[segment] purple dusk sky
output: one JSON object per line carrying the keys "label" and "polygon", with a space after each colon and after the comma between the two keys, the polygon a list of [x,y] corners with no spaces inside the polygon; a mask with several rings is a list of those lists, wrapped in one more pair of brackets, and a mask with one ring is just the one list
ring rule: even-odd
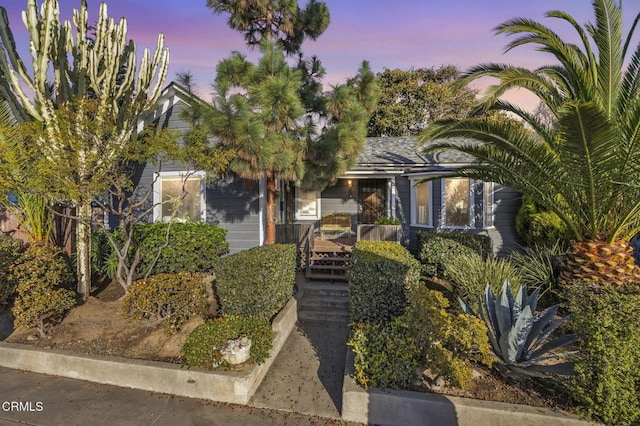
{"label": "purple dusk sky", "polygon": [[[318,55],[327,70],[326,84],[336,84],[354,74],[363,60],[368,60],[375,73],[388,68],[408,69],[453,64],[463,71],[476,64],[490,62],[501,62],[533,68],[551,62],[549,58],[528,48],[519,48],[505,55],[503,51],[507,38],[493,35],[492,28],[513,17],[528,17],[552,27],[568,40],[578,42],[575,32],[561,21],[544,17],[545,11],[557,9],[566,11],[582,24],[594,20],[591,0],[532,0],[528,1],[494,0],[325,0],[330,10],[331,24],[325,33],[315,42],[307,41],[304,47],[305,55]],[[230,30],[226,24],[227,15],[214,15],[205,5],[205,0],[107,0],[109,15],[117,19],[125,16],[128,20],[129,38],[135,39],[139,47],[154,48],[158,32],[164,32],[171,56],[168,80],[172,80],[177,72],[189,70],[195,75],[201,96],[208,97],[209,84],[214,78],[216,64],[234,50],[247,51],[241,34]],[[27,62],[28,36],[19,14],[26,6],[26,0],[1,0],[0,4],[7,9],[18,47]],[[625,35],[640,7],[638,0],[626,0],[624,4]],[[79,7],[80,0],[59,0],[62,17],[68,19],[73,8]],[[523,93],[514,93],[509,97],[530,108],[536,105],[535,99]],[[88,0],[90,21],[96,21],[99,0]]]}

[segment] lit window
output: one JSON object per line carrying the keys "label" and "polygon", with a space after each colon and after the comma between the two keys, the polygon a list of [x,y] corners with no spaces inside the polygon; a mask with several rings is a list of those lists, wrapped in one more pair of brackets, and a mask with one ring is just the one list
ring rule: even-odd
{"label": "lit window", "polygon": [[445,227],[458,228],[465,228],[470,227],[471,219],[471,210],[470,206],[471,192],[470,180],[467,178],[445,178],[443,181],[443,224]]}
{"label": "lit window", "polygon": [[182,221],[203,221],[205,208],[203,181],[204,177],[204,173],[174,172],[161,173],[155,184],[154,199],[154,220],[159,221],[168,222],[173,220]]}
{"label": "lit window", "polygon": [[414,213],[414,224],[419,225],[432,226],[431,209],[431,182],[423,182],[414,187],[415,200]]}
{"label": "lit window", "polygon": [[310,220],[315,220],[320,219],[320,206],[319,193],[316,191],[305,191],[298,188],[296,202],[296,218],[303,220],[307,219]]}

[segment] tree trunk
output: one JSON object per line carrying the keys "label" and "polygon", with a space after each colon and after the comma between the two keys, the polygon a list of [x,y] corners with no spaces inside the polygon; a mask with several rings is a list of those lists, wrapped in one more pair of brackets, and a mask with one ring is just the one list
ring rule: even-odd
{"label": "tree trunk", "polygon": [[285,186],[286,190],[285,191],[285,224],[293,224],[295,220],[295,188],[291,182],[287,182]]}
{"label": "tree trunk", "polygon": [[76,252],[77,274],[77,291],[82,295],[83,299],[89,298],[91,286],[91,264],[90,260],[91,248],[91,220],[92,210],[90,201],[83,201],[78,204],[78,213],[79,218],[77,223],[76,232]]}
{"label": "tree trunk", "polygon": [[274,244],[276,239],[276,233],[275,229],[276,219],[276,202],[277,188],[275,175],[271,173],[267,177],[267,185],[266,218],[266,237],[265,244]]}

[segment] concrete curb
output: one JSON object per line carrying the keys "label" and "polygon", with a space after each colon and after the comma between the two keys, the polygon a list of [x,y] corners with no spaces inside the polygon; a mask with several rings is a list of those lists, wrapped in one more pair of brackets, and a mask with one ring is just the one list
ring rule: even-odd
{"label": "concrete curb", "polygon": [[392,425],[451,426],[503,425],[536,426],[558,425],[563,426],[576,426],[589,424],[563,412],[558,412],[543,408],[449,396],[398,390],[378,389],[364,390],[353,380],[353,352],[348,347],[343,386],[342,415],[343,420],[368,424]]}
{"label": "concrete curb", "polygon": [[81,356],[68,353],[47,351],[33,348],[27,345],[0,342],[0,366],[15,369],[65,377],[99,383],[188,397],[229,403],[246,404],[257,389],[296,324],[297,318],[297,302],[292,297],[272,322],[273,346],[269,357],[264,363],[242,371],[210,371],[202,369],[185,369],[176,364],[120,358],[108,358],[92,356]]}

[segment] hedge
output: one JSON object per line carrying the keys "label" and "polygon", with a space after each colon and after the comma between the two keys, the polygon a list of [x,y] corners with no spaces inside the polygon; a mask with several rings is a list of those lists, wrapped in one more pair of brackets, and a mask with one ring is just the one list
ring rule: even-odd
{"label": "hedge", "polygon": [[294,244],[272,244],[245,250],[223,258],[218,261],[215,268],[215,293],[219,299],[221,314],[227,314],[271,318],[279,311],[293,294],[296,264],[296,249]]}
{"label": "hedge", "polygon": [[[229,252],[229,245],[226,239],[226,230],[214,224],[203,223],[199,222],[169,223],[137,223],[134,228],[134,239],[137,243],[140,254],[140,262],[137,268],[136,278],[144,277],[153,264],[151,274],[187,272],[208,272],[212,271],[214,263],[222,256]],[[118,263],[113,252],[105,263],[112,266]],[[115,231],[114,235],[117,242],[123,239],[119,231]],[[169,236],[167,241],[167,229],[170,225]],[[160,255],[156,260],[157,254],[160,249]]]}
{"label": "hedge", "polygon": [[406,306],[406,288],[418,284],[420,276],[420,264],[403,246],[395,242],[382,242],[360,241],[354,246],[350,265],[347,271],[347,277],[349,282],[350,298],[349,308],[351,321],[356,322],[386,322],[395,317],[402,315]]}
{"label": "hedge", "polygon": [[605,424],[626,425],[636,425],[640,423],[640,351],[640,287],[636,284],[618,287],[610,286],[599,287],[590,282],[576,282],[565,286],[565,294],[572,328],[578,339],[577,344],[579,351],[574,369],[576,374],[567,384],[571,394],[583,413],[589,416],[595,416]]}
{"label": "hedge", "polygon": [[453,256],[474,253],[486,258],[493,255],[492,244],[491,238],[485,235],[456,232],[443,232],[431,230],[426,230],[417,232],[418,255],[417,257],[424,266],[424,273],[430,276],[435,276],[441,278],[445,278],[444,264]]}
{"label": "hedge", "polygon": [[415,377],[415,372],[419,365],[419,359],[420,349],[416,346],[408,328],[403,319],[396,318],[387,323],[356,323],[352,325],[352,333],[347,345],[352,347],[354,355],[354,377],[357,383],[366,389],[373,388],[390,388],[409,389]]}

